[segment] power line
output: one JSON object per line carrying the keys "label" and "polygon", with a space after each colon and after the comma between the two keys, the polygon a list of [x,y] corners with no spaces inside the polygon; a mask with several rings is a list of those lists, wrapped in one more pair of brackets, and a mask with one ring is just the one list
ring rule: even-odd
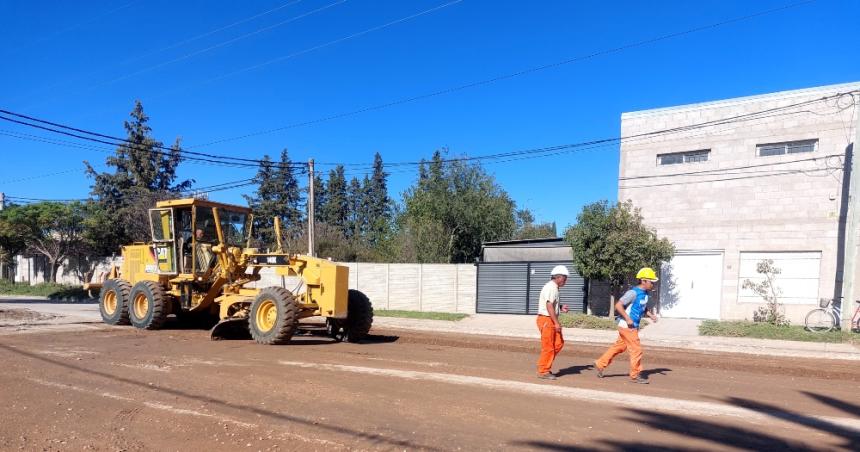
{"label": "power line", "polygon": [[[276,7],[217,28],[171,44],[167,46],[132,57],[111,66],[120,66],[157,54],[176,48],[242,24],[264,16],[301,2],[303,0],[295,0],[281,4]],[[30,96],[44,92],[60,86],[68,85],[69,81],[63,82],[61,81],[29,93]],[[84,76],[92,76],[97,74],[107,67],[103,67],[99,70],[90,72]],[[25,109],[35,105],[31,104]],[[22,98],[17,96],[16,100]]]}
{"label": "power line", "polygon": [[55,37],[73,30],[87,24],[98,20],[109,15],[133,5],[139,2],[139,0],[135,0],[95,16],[88,19],[52,33],[46,36],[41,37],[27,45],[19,45],[10,53],[13,54],[25,50],[45,41],[55,38]]}
{"label": "power line", "polygon": [[419,17],[462,2],[464,0],[454,0],[449,2],[417,13],[388,22],[384,24],[372,27],[359,32],[317,45],[312,47],[256,64],[209,79],[199,82],[204,84],[216,81],[283,61],[355,38]]}
{"label": "power line", "polygon": [[332,3],[277,23],[256,30],[239,36],[184,55],[155,65],[150,66],[122,76],[92,86],[88,89],[93,89],[105,85],[110,84],[159,68],[182,61],[187,59],[233,43],[272,29],[279,27],[344,3],[349,0],[339,0]]}
{"label": "power line", "polygon": [[[783,106],[758,111],[704,122],[630,135],[598,139],[582,142],[560,145],[476,156],[447,159],[443,159],[442,162],[474,161],[480,161],[522,156],[534,156],[556,155],[561,151],[578,148],[583,148],[598,145],[609,145],[638,139],[651,138],[659,136],[696,130],[715,126],[780,116],[779,112],[826,101],[843,95],[846,93],[836,93],[836,94]],[[316,165],[331,166],[355,166],[367,169],[372,168],[372,164],[364,163],[347,163],[321,162]],[[429,161],[405,161],[384,164],[386,167],[409,166],[419,165]],[[860,92],[859,89],[851,92]]]}
{"label": "power line", "polygon": [[[126,139],[74,127],[6,110],[0,108],[0,113],[38,123],[37,124],[0,116],[0,120],[11,122],[30,127],[89,141],[136,150],[142,150],[162,156],[171,156],[175,149],[156,143],[152,143],[153,147],[160,150],[150,150],[135,148],[136,144]],[[197,152],[179,148],[179,153],[184,158],[190,160],[213,162],[213,159],[221,161],[215,163],[229,163],[248,162],[244,166],[257,166],[264,162],[263,160],[219,155]],[[296,163],[290,167],[304,167],[305,163]],[[43,124],[65,130],[59,130],[38,124]],[[274,162],[277,167],[285,167],[279,162]],[[223,162],[223,160],[228,160],[236,162]],[[189,155],[201,157],[189,157]],[[78,132],[73,133],[67,131]]]}
{"label": "power line", "polygon": [[188,146],[193,149],[252,137],[343,118],[444,95],[501,81],[521,76],[591,59],[695,33],[700,32],[782,11],[812,3],[817,0],[805,0],[774,8],[678,32],[661,35],[657,37],[638,41],[617,47],[522,70],[441,90],[350,111],[311,120],[226,138],[200,144]]}

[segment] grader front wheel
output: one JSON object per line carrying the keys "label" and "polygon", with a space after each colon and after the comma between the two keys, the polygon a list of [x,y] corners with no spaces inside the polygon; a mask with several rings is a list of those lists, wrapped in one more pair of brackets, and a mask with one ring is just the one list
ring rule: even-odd
{"label": "grader front wheel", "polygon": [[165,296],[163,289],[158,283],[150,281],[141,281],[134,285],[131,291],[129,303],[129,315],[132,325],[140,329],[155,330],[160,329],[166,321],[169,311],[168,301]]}
{"label": "grader front wheel", "polygon": [[109,279],[104,282],[101,290],[99,304],[101,316],[105,324],[116,325],[129,325],[129,315],[128,304],[130,296],[131,286],[127,281],[120,279]]}
{"label": "grader front wheel", "polygon": [[299,305],[290,292],[280,287],[269,287],[262,290],[257,296],[251,306],[248,323],[252,338],[258,343],[270,345],[276,345],[288,343],[298,328],[299,310]]}

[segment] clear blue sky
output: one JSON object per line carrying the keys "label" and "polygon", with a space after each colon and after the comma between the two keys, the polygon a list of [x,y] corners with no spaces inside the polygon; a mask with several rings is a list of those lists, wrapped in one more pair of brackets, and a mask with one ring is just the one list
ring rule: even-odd
{"label": "clear blue sky", "polygon": [[[376,1],[360,0],[264,0],[251,2],[139,0],[73,2],[68,1],[0,2],[0,107],[88,129],[123,136],[122,124],[136,99],[142,100],[156,137],[169,145],[179,135],[188,146],[316,119],[441,90],[785,5],[790,1],[567,1],[533,2],[467,0],[348,39],[335,41],[443,5],[451,0]],[[444,146],[454,155],[480,155],[571,143],[619,135],[621,112],[860,80],[859,35],[854,24],[860,15],[860,1],[822,0],[765,16],[436,97],[342,118],[194,150],[254,158],[288,148],[294,161],[369,163],[378,150],[386,162],[415,161]],[[618,148],[614,146],[591,151],[484,165],[520,207],[531,208],[540,221],[557,221],[561,233],[586,203],[617,196]],[[80,198],[88,195],[90,182],[82,176],[83,159],[104,166],[105,152],[64,147],[0,136],[0,190],[14,196],[38,198]],[[179,174],[202,186],[252,177],[254,169],[233,169],[184,163]],[[395,200],[417,177],[411,170],[390,175],[390,191]],[[244,188],[212,194],[215,199],[240,202]],[[23,132],[41,136],[51,135],[3,122],[0,132]],[[251,17],[234,27],[216,30]]]}

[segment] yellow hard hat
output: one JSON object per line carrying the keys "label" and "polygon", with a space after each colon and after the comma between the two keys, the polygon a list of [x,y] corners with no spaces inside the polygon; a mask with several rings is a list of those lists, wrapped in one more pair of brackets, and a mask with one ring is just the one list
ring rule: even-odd
{"label": "yellow hard hat", "polygon": [[646,267],[639,270],[636,276],[637,279],[643,279],[652,281],[656,282],[658,279],[654,270],[650,267]]}

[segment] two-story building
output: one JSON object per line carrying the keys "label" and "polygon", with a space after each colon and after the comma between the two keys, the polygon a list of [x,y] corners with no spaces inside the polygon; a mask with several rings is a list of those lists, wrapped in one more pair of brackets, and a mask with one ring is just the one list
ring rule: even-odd
{"label": "two-story building", "polygon": [[745,280],[760,282],[763,276],[755,270],[760,261],[771,258],[779,271],[777,282],[786,315],[795,324],[802,323],[805,314],[823,298],[839,296],[844,262],[845,219],[848,179],[845,165],[857,132],[860,82],[626,113],[621,116],[621,145],[618,200],[631,200],[640,209],[646,223],[674,243],[678,251],[674,259],[664,267],[660,293],[663,316],[733,320],[750,319],[763,299],[743,286]]}

